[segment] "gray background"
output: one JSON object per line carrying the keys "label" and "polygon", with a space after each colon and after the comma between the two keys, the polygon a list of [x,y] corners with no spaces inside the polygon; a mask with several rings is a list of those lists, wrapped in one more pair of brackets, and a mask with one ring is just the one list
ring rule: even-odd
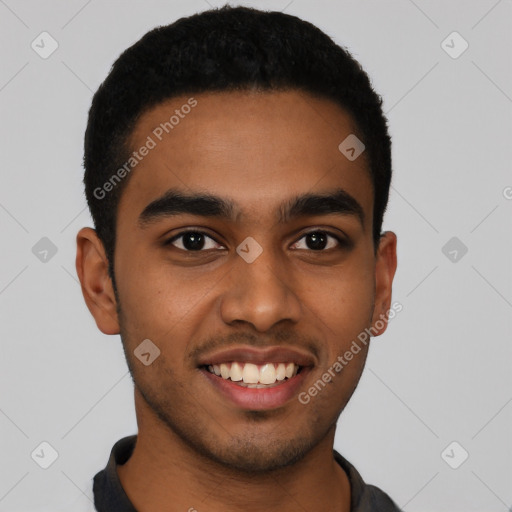
{"label": "gray background", "polygon": [[[339,421],[335,447],[358,468],[364,479],[388,492],[405,511],[507,511],[512,505],[512,428],[511,315],[512,175],[511,171],[512,93],[511,51],[512,7],[510,0],[452,1],[337,1],[273,0],[242,4],[291,13],[314,23],[352,52],[367,70],[377,91],[383,96],[393,142],[394,176],[385,228],[397,232],[399,264],[392,298],[404,305],[383,336],[374,339],[362,381]],[[1,443],[0,512],[54,510],[74,498],[88,503],[90,479],[105,465],[113,443],[123,436],[136,433],[132,385],[118,336],[104,336],[97,328],[83,301],[74,266],[76,231],[91,222],[83,196],[81,163],[84,128],[91,98],[117,56],[151,28],[225,2],[217,1],[31,1],[0,0],[0,111],[2,264],[0,270],[0,414]],[[47,469],[40,468],[30,455],[45,440],[58,452],[58,459]],[[60,47],[45,60],[30,47],[43,30],[49,32]],[[457,59],[447,54],[441,43],[456,30],[470,45]],[[44,263],[31,250],[45,236],[58,248]],[[453,36],[445,42],[456,52],[463,47]],[[463,449],[470,457],[455,470],[447,464],[460,462]],[[458,446],[443,457],[442,452],[455,440]],[[452,237],[457,237],[456,246],[442,249]],[[469,250],[462,257],[461,243]]]}

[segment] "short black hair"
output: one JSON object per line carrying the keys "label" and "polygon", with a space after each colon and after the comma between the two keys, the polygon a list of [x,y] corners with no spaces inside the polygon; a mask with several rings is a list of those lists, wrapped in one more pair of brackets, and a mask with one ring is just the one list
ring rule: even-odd
{"label": "short black hair", "polygon": [[118,201],[129,178],[124,179],[107,193],[96,194],[130,156],[129,139],[140,116],[163,101],[186,94],[209,92],[257,90],[262,91],[297,90],[334,101],[351,115],[356,125],[355,132],[365,145],[365,157],[370,171],[374,193],[373,238],[376,249],[380,238],[382,222],[388,199],[391,176],[391,141],[382,107],[382,99],[373,89],[369,78],[358,61],[354,59],[348,50],[338,45],[318,27],[295,16],[282,13],[226,4],[222,7],[205,11],[179,19],[170,25],[160,26],[150,31],[120,55],[93,97],[84,139],[84,180],[86,197],[98,236],[103,243],[109,263],[109,273],[114,282],[114,254],[116,235],[115,231]]}

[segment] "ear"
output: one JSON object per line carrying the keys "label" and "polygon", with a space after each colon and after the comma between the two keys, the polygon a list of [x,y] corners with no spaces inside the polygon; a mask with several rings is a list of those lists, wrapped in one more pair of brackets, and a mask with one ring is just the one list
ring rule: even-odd
{"label": "ear", "polygon": [[117,310],[117,303],[114,292],[112,282],[108,273],[108,260],[102,242],[98,237],[95,230],[91,228],[82,228],[77,235],[76,269],[81,285],[82,292],[87,306],[93,316],[100,331],[106,334],[120,334]]}
{"label": "ear", "polygon": [[388,312],[391,306],[392,284],[397,265],[397,257],[396,253],[397,239],[396,234],[390,231],[386,231],[380,236],[379,245],[376,257],[375,272],[375,297],[371,331],[374,333],[374,336],[378,336],[385,332],[388,322]]}

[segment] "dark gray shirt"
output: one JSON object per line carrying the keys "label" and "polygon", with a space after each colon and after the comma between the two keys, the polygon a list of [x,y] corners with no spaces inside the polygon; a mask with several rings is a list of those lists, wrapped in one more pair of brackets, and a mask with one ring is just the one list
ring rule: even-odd
{"label": "dark gray shirt", "polygon": [[[106,468],[95,475],[93,484],[94,504],[98,512],[137,512],[124,491],[117,473],[117,466],[125,463],[131,455],[135,446],[137,435],[132,435],[121,439],[114,444]],[[347,474],[351,488],[351,512],[402,512],[389,496],[378,488],[374,486],[366,484],[356,469],[347,460],[334,450],[334,457]]]}

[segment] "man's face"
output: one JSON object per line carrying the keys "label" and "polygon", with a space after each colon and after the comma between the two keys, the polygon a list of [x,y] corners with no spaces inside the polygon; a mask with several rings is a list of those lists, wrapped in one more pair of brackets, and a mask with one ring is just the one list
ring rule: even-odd
{"label": "man's face", "polygon": [[[242,470],[267,470],[292,463],[325,438],[353,393],[363,369],[367,351],[366,345],[348,364],[305,405],[298,395],[309,390],[388,305],[393,270],[384,264],[379,267],[372,240],[373,190],[364,155],[350,162],[337,147],[355,129],[350,117],[334,103],[297,92],[267,93],[223,93],[194,95],[197,103],[169,133],[154,131],[186,103],[189,97],[175,98],[148,111],[139,119],[130,142],[135,151],[152,138],[156,144],[132,172],[119,204],[114,268],[119,300],[119,328],[136,388],[147,404],[139,413],[157,418],[193,449],[211,459]],[[244,363],[255,363],[260,371],[266,362],[282,377],[279,363],[300,365],[298,374],[262,388],[248,387],[208,372],[208,365],[224,363],[223,371],[237,371],[236,362],[243,374]],[[154,203],[171,190],[184,196],[205,195],[233,203],[232,217],[220,216],[218,207],[200,208],[186,212],[170,211],[177,201]],[[305,195],[337,195],[339,200],[310,202],[311,208],[295,208],[287,215],[281,215],[297,197]],[[146,338],[159,348],[161,354],[146,367],[133,353]],[[256,379],[274,381],[269,365]],[[248,365],[247,381],[254,368]],[[271,351],[277,346],[286,351]]]}

